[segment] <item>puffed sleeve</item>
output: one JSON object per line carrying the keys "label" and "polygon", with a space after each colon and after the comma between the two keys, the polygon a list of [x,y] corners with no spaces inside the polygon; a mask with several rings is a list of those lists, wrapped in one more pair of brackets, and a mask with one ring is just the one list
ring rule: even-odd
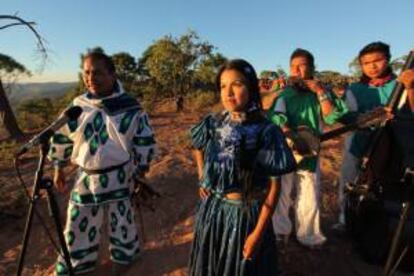
{"label": "puffed sleeve", "polygon": [[200,122],[196,125],[194,126],[190,129],[190,133],[192,144],[194,148],[200,150],[204,149],[208,141],[211,137],[211,132],[213,120],[213,116],[212,115],[208,115]]}
{"label": "puffed sleeve", "polygon": [[292,172],[296,169],[296,162],[290,149],[287,144],[285,137],[279,127],[273,124],[269,124],[263,131],[261,139],[261,146],[258,152],[257,159],[258,165],[260,170],[264,172],[267,176],[272,177],[278,176]]}

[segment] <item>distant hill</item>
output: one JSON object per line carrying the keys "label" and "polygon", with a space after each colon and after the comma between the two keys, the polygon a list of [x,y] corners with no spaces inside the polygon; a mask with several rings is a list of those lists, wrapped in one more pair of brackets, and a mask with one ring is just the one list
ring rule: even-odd
{"label": "distant hill", "polygon": [[31,99],[48,98],[54,99],[62,96],[77,85],[77,82],[49,82],[45,83],[30,83],[14,84],[11,90],[11,94],[8,96],[10,103],[14,106],[18,105],[22,101]]}

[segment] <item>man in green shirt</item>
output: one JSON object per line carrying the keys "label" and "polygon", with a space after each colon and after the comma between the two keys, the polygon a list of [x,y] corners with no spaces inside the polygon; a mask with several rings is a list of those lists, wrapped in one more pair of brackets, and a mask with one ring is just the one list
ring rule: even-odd
{"label": "man in green shirt", "polygon": [[[290,78],[288,86],[283,90],[268,113],[269,119],[274,123],[282,127],[286,134],[295,133],[300,126],[305,126],[309,128],[316,134],[321,134],[324,124],[332,124],[347,111],[344,103],[340,100],[333,97],[318,81],[313,79],[315,68],[313,55],[306,50],[296,49],[292,54],[290,60]],[[292,224],[289,218],[289,209],[292,204],[291,191],[295,185],[296,191],[295,214],[297,239],[302,244],[310,247],[319,246],[325,242],[326,238],[321,231],[319,222],[320,212],[319,204],[320,198],[320,184],[318,156],[304,158],[299,162],[297,171],[282,177],[282,189],[278,205],[273,216],[273,223],[275,232],[278,237],[286,239],[292,231]]]}

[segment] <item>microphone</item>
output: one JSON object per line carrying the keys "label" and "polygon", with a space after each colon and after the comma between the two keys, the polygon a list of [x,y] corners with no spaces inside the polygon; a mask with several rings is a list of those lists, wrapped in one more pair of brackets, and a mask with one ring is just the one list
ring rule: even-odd
{"label": "microphone", "polygon": [[33,137],[30,141],[20,148],[17,154],[17,156],[24,154],[31,148],[39,144],[49,140],[52,135],[59,129],[67,123],[68,121],[75,120],[80,116],[82,112],[82,108],[78,106],[72,106],[64,111],[53,123],[46,128],[40,133]]}

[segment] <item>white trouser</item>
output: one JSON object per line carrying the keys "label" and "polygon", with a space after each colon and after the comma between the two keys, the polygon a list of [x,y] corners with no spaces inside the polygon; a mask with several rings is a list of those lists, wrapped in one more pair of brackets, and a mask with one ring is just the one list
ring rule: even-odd
{"label": "white trouser", "polygon": [[353,136],[348,136],[345,141],[343,156],[340,175],[339,180],[338,195],[339,215],[338,222],[345,225],[345,197],[344,193],[345,187],[347,183],[354,182],[357,176],[359,163],[359,159],[357,158],[351,153],[349,151],[350,142]]}
{"label": "white trouser", "polygon": [[326,238],[321,231],[320,226],[320,210],[319,206],[320,196],[320,182],[319,165],[317,171],[313,172],[301,170],[282,176],[281,192],[277,206],[272,218],[275,235],[289,235],[292,230],[292,224],[289,217],[289,210],[292,203],[291,193],[294,186],[296,187],[295,213],[296,235],[299,242],[308,246],[321,244],[325,242]]}

